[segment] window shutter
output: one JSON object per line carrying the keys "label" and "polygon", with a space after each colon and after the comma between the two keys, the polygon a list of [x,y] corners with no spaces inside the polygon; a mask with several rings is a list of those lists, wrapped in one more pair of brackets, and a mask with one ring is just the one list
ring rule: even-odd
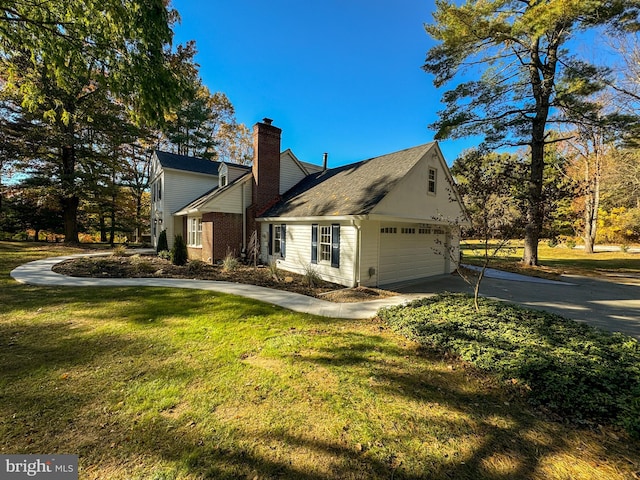
{"label": "window shutter", "polygon": [[311,264],[318,264],[318,224],[312,224],[312,229],[311,252]]}
{"label": "window shutter", "polygon": [[338,268],[340,264],[340,224],[332,224],[332,245],[331,266]]}
{"label": "window shutter", "polygon": [[286,225],[282,223],[281,228],[281,249],[280,253],[282,258],[286,258]]}
{"label": "window shutter", "polygon": [[273,253],[273,224],[269,224],[269,228],[268,245],[268,255],[272,255]]}

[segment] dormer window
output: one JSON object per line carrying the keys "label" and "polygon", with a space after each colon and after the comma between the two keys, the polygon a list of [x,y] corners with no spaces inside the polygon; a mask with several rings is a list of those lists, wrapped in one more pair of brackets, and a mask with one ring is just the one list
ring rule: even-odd
{"label": "dormer window", "polygon": [[219,188],[221,188],[225,187],[228,183],[228,168],[226,164],[222,163],[219,168],[218,170],[219,184]]}

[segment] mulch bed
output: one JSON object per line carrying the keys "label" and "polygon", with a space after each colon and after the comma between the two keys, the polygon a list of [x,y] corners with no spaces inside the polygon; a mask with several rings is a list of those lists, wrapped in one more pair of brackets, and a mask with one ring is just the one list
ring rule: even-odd
{"label": "mulch bed", "polygon": [[393,296],[397,293],[384,290],[362,287],[348,288],[325,281],[310,287],[304,275],[278,270],[278,279],[273,276],[269,268],[262,266],[257,267],[240,265],[231,270],[226,270],[220,265],[213,265],[196,261],[183,266],[174,265],[168,260],[153,255],[135,255],[131,256],[83,257],[63,262],[54,266],[53,272],[75,277],[112,278],[173,278],[211,280],[250,284],[288,291],[336,302],[358,302]]}

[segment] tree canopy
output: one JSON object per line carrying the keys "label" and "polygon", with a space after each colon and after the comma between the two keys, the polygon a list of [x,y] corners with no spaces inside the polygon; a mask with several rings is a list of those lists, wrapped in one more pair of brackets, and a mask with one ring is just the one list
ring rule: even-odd
{"label": "tree canopy", "polygon": [[106,144],[105,135],[100,134],[131,121],[137,124],[162,125],[168,112],[182,100],[196,67],[191,60],[195,51],[192,46],[174,48],[172,26],[179,17],[163,0],[70,0],[62,2],[46,2],[27,0],[10,0],[1,3],[0,12],[0,83],[2,96],[20,106],[22,113],[32,114],[31,127],[39,130],[41,137],[39,148],[51,166],[51,176],[58,181],[59,200],[63,211],[65,241],[78,242],[77,214],[83,185],[78,161],[88,163],[96,154],[91,147],[96,143]]}
{"label": "tree canopy", "polygon": [[543,198],[545,145],[556,140],[550,136],[550,124],[566,122],[565,112],[588,121],[597,121],[590,115],[594,111],[588,97],[607,86],[605,79],[609,72],[607,66],[590,64],[572,52],[572,41],[590,28],[601,27],[628,29],[636,25],[640,4],[639,0],[468,0],[460,5],[444,0],[436,0],[435,22],[426,26],[427,32],[439,43],[427,52],[424,70],[433,74],[435,86],[455,85],[442,96],[446,107],[439,113],[440,119],[434,125],[439,139],[480,135],[484,138],[481,147],[528,146],[530,153],[524,262],[531,265],[537,264],[537,245],[541,233],[544,214]]}

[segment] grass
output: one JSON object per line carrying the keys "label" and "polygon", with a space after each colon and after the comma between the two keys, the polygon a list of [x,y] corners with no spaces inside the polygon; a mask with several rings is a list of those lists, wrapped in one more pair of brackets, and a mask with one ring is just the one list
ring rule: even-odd
{"label": "grass", "polygon": [[[562,246],[550,247],[543,242],[539,243],[538,252],[540,267],[524,267],[519,263],[522,258],[524,249],[521,241],[512,241],[507,249],[500,251],[498,255],[489,262],[491,266],[511,271],[547,277],[554,277],[562,274],[592,276],[626,275],[633,276],[640,276],[640,254],[619,251],[609,252],[596,252],[590,255],[579,249],[572,249]],[[465,241],[462,246],[464,262],[481,265],[483,251],[479,242],[471,241]]]}
{"label": "grass", "polygon": [[637,478],[640,471],[640,448],[615,429],[579,429],[550,420],[531,408],[500,381],[446,355],[424,349],[375,321],[346,321],[299,314],[246,299],[199,291],[146,288],[75,289],[22,286],[7,277],[10,269],[28,260],[69,252],[0,241],[0,438],[0,453],[78,453],[82,479],[176,479],[225,478],[352,479],[622,479]]}

